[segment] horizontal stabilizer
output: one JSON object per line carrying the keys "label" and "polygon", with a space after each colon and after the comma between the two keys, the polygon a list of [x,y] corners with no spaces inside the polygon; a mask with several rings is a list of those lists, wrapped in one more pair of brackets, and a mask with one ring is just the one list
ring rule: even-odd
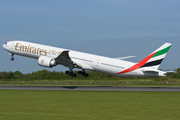
{"label": "horizontal stabilizer", "polygon": [[162,72],[171,73],[176,73],[176,71],[164,71]]}
{"label": "horizontal stabilizer", "polygon": [[146,73],[158,73],[159,71],[147,70],[142,72]]}

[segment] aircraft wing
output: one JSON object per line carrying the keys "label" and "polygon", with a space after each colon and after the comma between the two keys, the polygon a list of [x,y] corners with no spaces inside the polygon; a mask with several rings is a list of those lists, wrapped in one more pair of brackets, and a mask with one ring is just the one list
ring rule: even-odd
{"label": "aircraft wing", "polygon": [[127,57],[123,57],[113,58],[116,59],[121,60],[130,58],[135,57],[137,56],[125,56]]}
{"label": "aircraft wing", "polygon": [[55,58],[55,61],[59,64],[63,65],[70,68],[70,69],[77,68],[83,69],[86,70],[93,70],[93,68],[87,64],[82,62],[83,61],[75,60],[76,59],[72,60],[69,55],[69,51],[63,51],[59,56]]}
{"label": "aircraft wing", "polygon": [[63,51],[59,56],[55,58],[55,61],[59,64],[61,64],[67,67],[72,68],[74,67],[74,63],[73,62],[69,56],[69,51]]}

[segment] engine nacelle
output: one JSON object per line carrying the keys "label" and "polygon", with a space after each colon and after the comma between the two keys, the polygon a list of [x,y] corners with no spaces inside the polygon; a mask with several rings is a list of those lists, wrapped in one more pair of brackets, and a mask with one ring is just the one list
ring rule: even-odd
{"label": "engine nacelle", "polygon": [[41,66],[50,68],[57,65],[56,64],[56,63],[54,59],[44,56],[40,56],[38,59],[38,64]]}

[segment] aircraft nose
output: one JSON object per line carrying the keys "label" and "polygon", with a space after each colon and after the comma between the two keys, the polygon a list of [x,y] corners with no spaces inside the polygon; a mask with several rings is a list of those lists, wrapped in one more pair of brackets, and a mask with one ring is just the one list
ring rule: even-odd
{"label": "aircraft nose", "polygon": [[5,49],[6,49],[7,45],[7,43],[6,43],[1,46]]}
{"label": "aircraft nose", "polygon": [[3,44],[2,47],[5,48],[5,44]]}

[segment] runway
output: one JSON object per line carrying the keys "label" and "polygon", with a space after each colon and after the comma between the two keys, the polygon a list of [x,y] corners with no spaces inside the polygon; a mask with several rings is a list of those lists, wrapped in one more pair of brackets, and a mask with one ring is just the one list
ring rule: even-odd
{"label": "runway", "polygon": [[98,87],[94,86],[0,86],[0,89],[3,90],[53,90],[70,91],[147,91],[151,92],[149,91],[166,92],[164,91],[168,92],[173,91],[171,92],[176,91],[180,91],[180,87],[121,87],[105,86],[96,86]]}

